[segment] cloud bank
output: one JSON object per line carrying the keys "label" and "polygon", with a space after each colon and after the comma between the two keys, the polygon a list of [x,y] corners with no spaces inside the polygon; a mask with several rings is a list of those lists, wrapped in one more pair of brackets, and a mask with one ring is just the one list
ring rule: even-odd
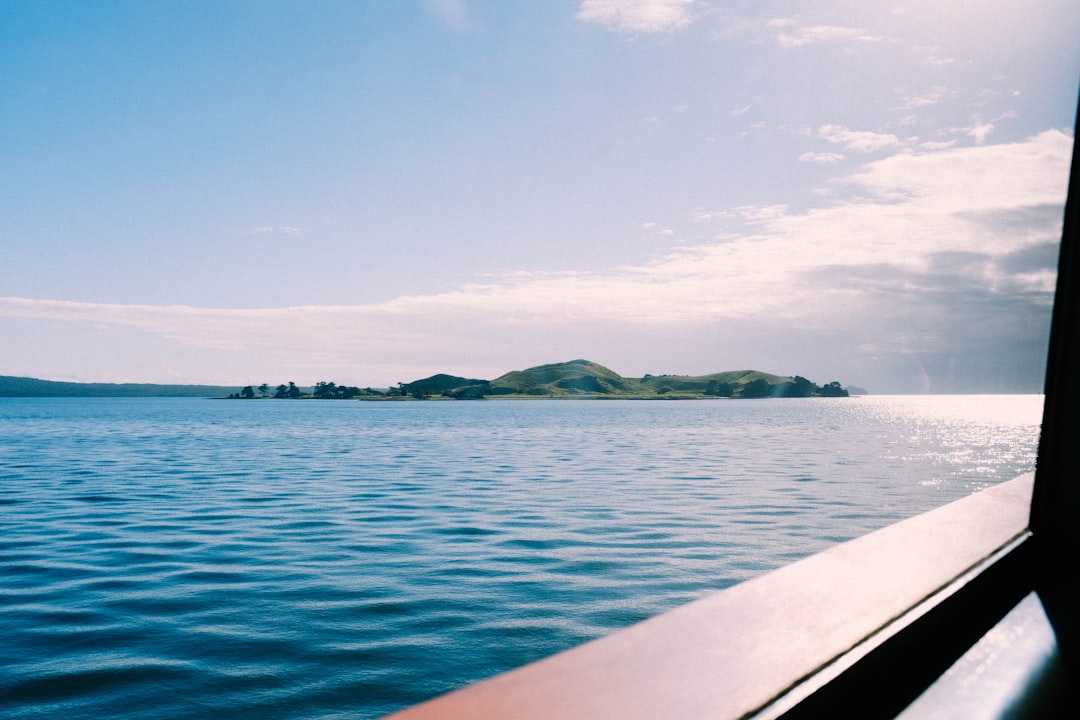
{"label": "cloud bank", "polygon": [[[608,356],[634,358],[634,366],[612,368],[627,375],[666,372],[696,373],[750,367],[786,374],[798,372],[820,382],[838,379],[879,391],[1039,391],[1072,138],[1053,129],[1020,142],[895,155],[871,162],[833,184],[845,200],[797,214],[782,206],[736,209],[719,215],[741,220],[741,231],[719,233],[710,242],[678,248],[645,264],[588,272],[515,273],[437,294],[398,297],[383,303],[351,306],[237,309],[85,303],[46,299],[0,298],[0,327],[58,322],[86,361],[79,377],[52,367],[29,333],[19,353],[9,353],[0,374],[25,374],[29,366],[50,378],[160,381],[171,356],[184,353],[195,359],[185,381],[234,383],[331,380],[364,385],[382,385],[443,371],[487,377],[532,364],[584,357],[604,363]],[[122,354],[111,355],[102,348],[121,341],[159,349],[160,367],[126,368]],[[847,147],[867,140],[832,126],[827,134]]]}

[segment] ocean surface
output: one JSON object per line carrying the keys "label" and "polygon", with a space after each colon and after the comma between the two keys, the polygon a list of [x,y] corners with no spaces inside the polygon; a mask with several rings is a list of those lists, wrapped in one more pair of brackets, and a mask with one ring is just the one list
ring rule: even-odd
{"label": "ocean surface", "polygon": [[184,399],[1,399],[0,409],[0,718],[371,718],[605,634],[840,542],[1034,469],[1042,396],[871,396],[845,399],[654,401],[496,401],[474,402],[239,401]]}

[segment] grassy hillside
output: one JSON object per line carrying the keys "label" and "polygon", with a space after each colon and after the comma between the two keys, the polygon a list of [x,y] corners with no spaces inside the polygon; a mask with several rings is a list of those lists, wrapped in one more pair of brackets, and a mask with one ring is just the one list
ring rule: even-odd
{"label": "grassy hillside", "polygon": [[[486,396],[509,397],[590,397],[687,398],[708,396],[741,398],[833,396],[844,394],[836,382],[822,388],[803,377],[787,377],[751,370],[729,371],[700,376],[665,375],[657,376],[647,375],[640,379],[623,377],[608,368],[587,360],[580,359],[567,362],[542,365],[524,370],[510,372],[490,381],[470,380],[440,374],[402,387],[417,397],[438,394],[449,397],[474,398]],[[462,383],[453,388],[455,382]]]}
{"label": "grassy hillside", "polygon": [[490,395],[564,396],[581,395],[635,395],[649,392],[637,381],[624,378],[604,366],[585,360],[576,360],[568,362],[543,365],[520,371],[509,372],[491,381]]}
{"label": "grassy hillside", "polygon": [[719,385],[726,383],[732,386],[733,390],[746,385],[756,380],[763,380],[771,386],[780,385],[793,379],[753,370],[739,370],[722,372],[701,376],[666,375],[654,376],[648,375],[641,379],[642,384],[653,391],[662,394],[673,392],[686,392],[698,394],[704,394],[709,390],[711,381]]}
{"label": "grassy hillside", "polygon": [[464,378],[441,373],[433,376],[401,385],[400,389],[403,394],[415,397],[422,397],[434,395],[444,395],[461,398],[476,398],[490,393],[490,383],[486,380]]}

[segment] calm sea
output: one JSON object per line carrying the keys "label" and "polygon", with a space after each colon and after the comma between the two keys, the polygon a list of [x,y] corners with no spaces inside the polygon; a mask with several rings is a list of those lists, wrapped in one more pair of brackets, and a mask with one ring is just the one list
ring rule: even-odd
{"label": "calm sea", "polygon": [[183,399],[3,399],[0,405],[0,714],[6,718],[370,718],[605,634],[818,550],[1034,469],[1042,396],[934,396],[727,401],[499,401],[477,402],[219,401]]}

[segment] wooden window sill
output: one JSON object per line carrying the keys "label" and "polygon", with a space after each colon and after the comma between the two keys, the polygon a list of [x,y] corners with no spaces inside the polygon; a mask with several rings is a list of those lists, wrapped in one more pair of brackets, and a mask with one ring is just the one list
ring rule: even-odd
{"label": "wooden window sill", "polygon": [[592,642],[393,714],[394,720],[528,718],[713,718],[772,717],[784,714],[864,658],[938,602],[1027,540],[1033,477],[1029,474],[835,547]]}

